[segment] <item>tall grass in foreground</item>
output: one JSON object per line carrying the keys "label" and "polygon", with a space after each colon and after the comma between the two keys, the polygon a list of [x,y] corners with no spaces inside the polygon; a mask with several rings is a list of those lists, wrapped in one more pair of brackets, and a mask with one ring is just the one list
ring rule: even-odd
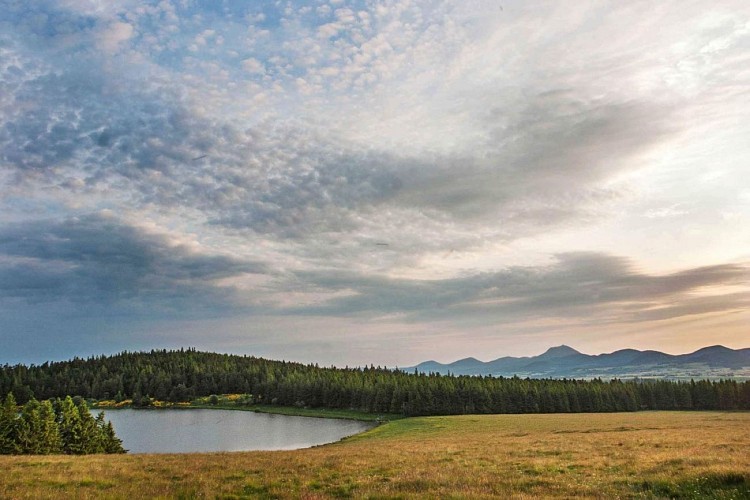
{"label": "tall grass in foreground", "polygon": [[505,498],[573,497],[610,498],[750,498],[750,412],[641,412],[626,414],[499,415],[412,418],[391,422],[339,443],[299,451],[169,455],[0,457],[0,498],[152,498],[334,498],[365,497],[410,498],[414,497]]}

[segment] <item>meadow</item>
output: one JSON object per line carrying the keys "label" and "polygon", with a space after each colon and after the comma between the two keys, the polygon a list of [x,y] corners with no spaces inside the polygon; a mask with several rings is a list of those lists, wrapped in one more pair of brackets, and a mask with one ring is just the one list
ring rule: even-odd
{"label": "meadow", "polygon": [[389,422],[367,432],[330,445],[295,451],[166,455],[52,456],[0,456],[0,498],[401,498],[527,498],[552,497],[615,498],[750,498],[750,412],[640,412],[603,414],[472,415],[410,418]]}

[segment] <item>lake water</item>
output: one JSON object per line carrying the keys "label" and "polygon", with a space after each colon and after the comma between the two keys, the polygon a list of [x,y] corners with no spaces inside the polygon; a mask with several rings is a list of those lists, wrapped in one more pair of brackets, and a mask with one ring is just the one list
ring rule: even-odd
{"label": "lake water", "polygon": [[227,410],[197,409],[170,409],[148,410],[121,409],[105,411],[105,418],[112,422],[118,437],[123,440],[123,446],[131,453],[177,453],[200,452],[299,449],[334,442],[346,437],[372,428],[372,424],[350,420],[302,417]]}

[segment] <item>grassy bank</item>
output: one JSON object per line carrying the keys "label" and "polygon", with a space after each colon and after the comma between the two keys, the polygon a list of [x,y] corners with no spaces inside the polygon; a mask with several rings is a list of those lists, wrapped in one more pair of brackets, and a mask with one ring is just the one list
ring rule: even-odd
{"label": "grassy bank", "polygon": [[[215,400],[211,401],[210,397],[200,398],[190,402],[182,403],[173,403],[158,401],[153,401],[148,408],[159,409],[163,408],[180,409],[198,408],[203,409],[217,409],[234,410],[297,416],[344,419],[372,422],[385,422],[402,419],[404,415],[385,413],[379,414],[350,410],[271,405],[255,404],[243,404],[241,397],[246,395],[229,395],[217,395]],[[96,410],[108,411],[114,409],[133,408],[132,400],[125,400],[117,403],[113,401],[104,400],[91,403],[91,407]]]}
{"label": "grassy bank", "polygon": [[645,412],[612,414],[503,415],[410,418],[391,422],[335,444],[295,451],[168,455],[0,457],[0,498],[199,497],[203,498],[454,497],[464,498],[501,497],[530,498],[538,497],[749,498],[750,486],[750,413],[688,412]]}
{"label": "grassy bank", "polygon": [[269,405],[256,405],[248,409],[255,412],[302,416],[330,418],[347,419],[374,422],[383,422],[403,419],[404,415],[394,414],[377,414],[367,413],[350,410],[324,409],[308,408],[288,407]]}
{"label": "grassy bank", "polygon": [[375,414],[348,410],[315,408],[293,407],[270,405],[255,405],[247,407],[243,407],[230,405],[211,405],[193,404],[189,406],[175,406],[175,408],[186,408],[219,409],[245,411],[296,416],[356,420],[370,422],[382,422],[403,419],[404,415],[392,414]]}

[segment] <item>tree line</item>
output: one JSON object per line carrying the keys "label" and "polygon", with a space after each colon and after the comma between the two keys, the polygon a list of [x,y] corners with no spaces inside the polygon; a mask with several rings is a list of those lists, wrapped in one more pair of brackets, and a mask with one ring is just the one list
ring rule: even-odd
{"label": "tree line", "polygon": [[111,422],[104,421],[104,414],[100,413],[95,417],[91,415],[85,401],[79,398],[75,400],[69,396],[61,399],[39,401],[33,398],[29,399],[20,409],[12,393],[7,393],[0,409],[0,454],[72,454],[125,453],[121,441],[116,435]]}
{"label": "tree line", "polygon": [[176,402],[189,401],[214,394],[248,394],[246,402],[318,408],[351,409],[374,413],[395,413],[407,415],[440,415],[482,413],[606,412],[648,410],[750,410],[750,382],[738,382],[734,380],[677,382],[662,380],[621,381],[617,380],[523,379],[516,377],[465,376],[413,373],[371,366],[362,368],[338,368],[263,359],[256,357],[200,352],[190,348],[175,351],[125,352],[119,354],[35,365],[5,365],[0,370],[0,394],[12,391],[22,403],[33,397],[45,399],[73,393],[85,398],[122,400],[132,399],[135,405],[146,405],[153,399]]}

